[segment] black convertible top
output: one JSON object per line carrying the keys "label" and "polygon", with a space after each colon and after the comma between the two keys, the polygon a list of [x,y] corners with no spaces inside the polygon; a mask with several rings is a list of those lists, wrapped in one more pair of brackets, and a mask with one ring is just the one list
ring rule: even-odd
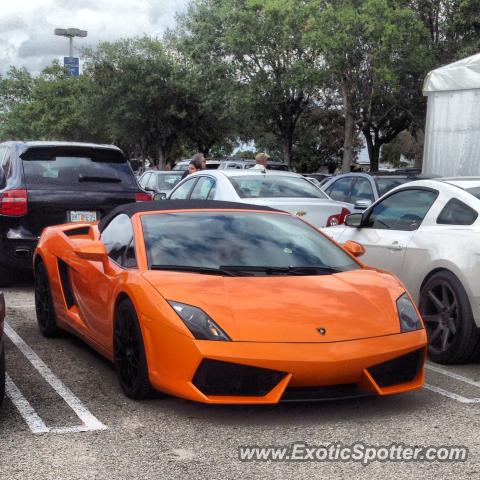
{"label": "black convertible top", "polygon": [[234,210],[254,210],[274,212],[279,212],[281,211],[266,206],[256,205],[236,202],[232,202],[209,200],[200,200],[196,201],[190,200],[162,200],[158,201],[139,202],[123,204],[115,208],[101,219],[98,226],[100,232],[103,231],[113,218],[120,214],[125,214],[132,218],[135,213],[156,211],[175,210],[200,210],[211,209]]}

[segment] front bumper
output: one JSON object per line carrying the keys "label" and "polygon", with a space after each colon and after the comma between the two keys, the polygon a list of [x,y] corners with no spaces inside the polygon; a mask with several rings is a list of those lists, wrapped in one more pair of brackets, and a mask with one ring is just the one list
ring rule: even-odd
{"label": "front bumper", "polygon": [[[371,394],[386,395],[399,393],[421,388],[424,383],[424,364],[427,340],[425,330],[367,339],[328,343],[269,343],[198,341],[173,330],[159,332],[156,327],[152,330],[144,323],[144,336],[151,383],[155,388],[180,397],[200,402],[230,404],[263,404],[276,403],[283,400],[327,399],[348,397]],[[206,360],[216,361],[215,367],[221,367],[221,362],[266,370],[253,377],[247,373],[244,378],[253,378],[253,384],[259,387],[252,389],[252,380],[244,390],[240,385],[229,391],[249,392],[245,395],[230,395],[228,390],[219,385],[215,385],[214,376],[199,378],[199,372]],[[375,381],[376,372],[372,367],[409,354],[418,350],[418,364],[414,375],[402,375],[398,372],[399,383],[395,383],[395,369],[405,369],[405,362],[387,368],[387,377],[384,368],[382,381]],[[262,381],[267,387],[258,386]]]}

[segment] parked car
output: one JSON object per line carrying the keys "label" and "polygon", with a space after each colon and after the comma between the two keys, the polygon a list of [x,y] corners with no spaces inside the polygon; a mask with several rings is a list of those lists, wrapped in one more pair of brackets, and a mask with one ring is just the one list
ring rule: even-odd
{"label": "parked car", "polygon": [[5,391],[5,379],[6,375],[5,368],[5,353],[4,330],[5,306],[4,296],[3,293],[0,293],[0,406],[2,405],[4,397]]}
{"label": "parked car", "polygon": [[319,183],[321,183],[327,179],[327,180],[331,178],[333,176],[327,173],[321,174],[323,173],[308,173],[303,175],[308,178],[312,178],[316,179]]}
{"label": "parked car", "polygon": [[[218,168],[222,170],[229,169],[248,169],[256,165],[256,161],[253,159],[229,159],[221,162]],[[268,170],[291,171],[287,164],[282,163],[284,162],[269,160],[267,167]]]}
{"label": "parked car", "polygon": [[301,175],[290,172],[263,170],[237,170],[202,171],[189,176],[179,183],[169,195],[169,199],[218,200],[238,202],[269,206],[275,208],[281,209],[302,217],[317,227],[329,226],[343,223],[344,219],[350,212],[345,205],[332,200],[321,190],[309,182],[306,178]]}
{"label": "parked car", "polygon": [[374,174],[364,173],[350,173],[342,174],[332,177],[323,183],[321,188],[333,199],[348,204],[348,208],[353,212],[359,212],[363,211],[384,194],[398,186],[422,178],[417,169],[396,171],[392,173],[378,173]]}
{"label": "parked car", "polygon": [[46,226],[68,222],[95,221],[116,206],[124,203],[151,200],[151,195],[141,190],[127,161],[121,150],[113,146],[64,142],[8,142],[0,144],[0,284],[5,286],[10,282],[12,269],[31,269],[33,252],[41,232]]}
{"label": "parked car", "polygon": [[42,234],[34,259],[38,327],[44,336],[52,336],[60,329],[66,329],[79,336],[115,364],[119,382],[125,394],[134,399],[144,398],[154,389],[194,401],[217,404],[273,404],[283,400],[326,399],[373,394],[384,396],[417,389],[423,385],[426,336],[419,314],[402,284],[392,275],[366,268],[354,258],[362,253],[362,248],[352,242],[342,249],[313,227],[290,214],[258,205],[204,201],[172,201],[119,206],[97,224],[67,225],[47,228]]}
{"label": "parked car", "polygon": [[399,187],[389,192],[364,212],[348,216],[344,226],[326,229],[325,232],[341,243],[351,240],[362,244],[366,250],[364,260],[367,264],[395,273],[402,280],[417,302],[424,319],[429,337],[429,351],[431,359],[440,363],[460,363],[469,361],[479,355],[480,331],[480,260],[479,251],[480,229],[480,178],[447,178],[416,181]]}
{"label": "parked car", "polygon": [[175,171],[165,171],[147,170],[139,179],[139,184],[144,190],[152,192],[155,200],[160,199],[165,199],[169,193],[182,178],[184,172],[179,170]]}
{"label": "parked car", "polygon": [[[172,170],[174,171],[178,171],[179,170],[183,172],[187,170],[188,170],[188,166],[190,162],[189,158],[188,160],[184,160],[176,163]],[[206,163],[206,169],[209,170],[213,169],[214,170],[219,168],[221,162],[218,160],[207,160]]]}

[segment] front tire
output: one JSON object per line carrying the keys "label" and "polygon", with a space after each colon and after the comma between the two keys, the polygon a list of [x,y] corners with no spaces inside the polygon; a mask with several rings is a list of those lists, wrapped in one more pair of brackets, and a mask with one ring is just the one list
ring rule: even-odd
{"label": "front tire", "polygon": [[474,360],[478,353],[478,348],[480,341],[480,332],[475,323],[467,294],[462,284],[455,275],[447,271],[440,271],[432,276],[423,287],[420,295],[419,308],[426,325],[429,345],[428,346],[429,356],[432,361],[443,364],[455,364],[464,363]]}
{"label": "front tire", "polygon": [[53,302],[52,300],[50,284],[46,268],[43,262],[39,261],[35,267],[35,280],[34,284],[35,298],[35,304],[38,327],[42,335],[48,338],[54,337],[59,334],[59,329],[57,325]]}
{"label": "front tire", "polygon": [[139,324],[137,315],[134,307],[130,300],[126,299],[120,302],[116,310],[114,332],[114,357],[116,370],[120,385],[125,394],[132,399],[142,399],[147,397],[151,394],[152,390],[149,379],[148,368],[141,329]]}

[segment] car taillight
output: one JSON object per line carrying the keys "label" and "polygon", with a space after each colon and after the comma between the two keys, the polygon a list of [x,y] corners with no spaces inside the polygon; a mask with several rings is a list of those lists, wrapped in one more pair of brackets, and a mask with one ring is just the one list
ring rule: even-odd
{"label": "car taillight", "polygon": [[22,216],[28,214],[28,203],[27,190],[23,189],[16,189],[3,192],[0,196],[0,215],[11,216]]}
{"label": "car taillight", "polygon": [[342,208],[341,213],[339,214],[333,215],[328,218],[326,226],[328,227],[333,226],[340,225],[344,223],[346,216],[348,216],[351,212],[346,208]]}
{"label": "car taillight", "polygon": [[135,201],[137,202],[152,201],[153,199],[153,195],[149,194],[151,193],[141,192],[137,192],[135,195]]}

